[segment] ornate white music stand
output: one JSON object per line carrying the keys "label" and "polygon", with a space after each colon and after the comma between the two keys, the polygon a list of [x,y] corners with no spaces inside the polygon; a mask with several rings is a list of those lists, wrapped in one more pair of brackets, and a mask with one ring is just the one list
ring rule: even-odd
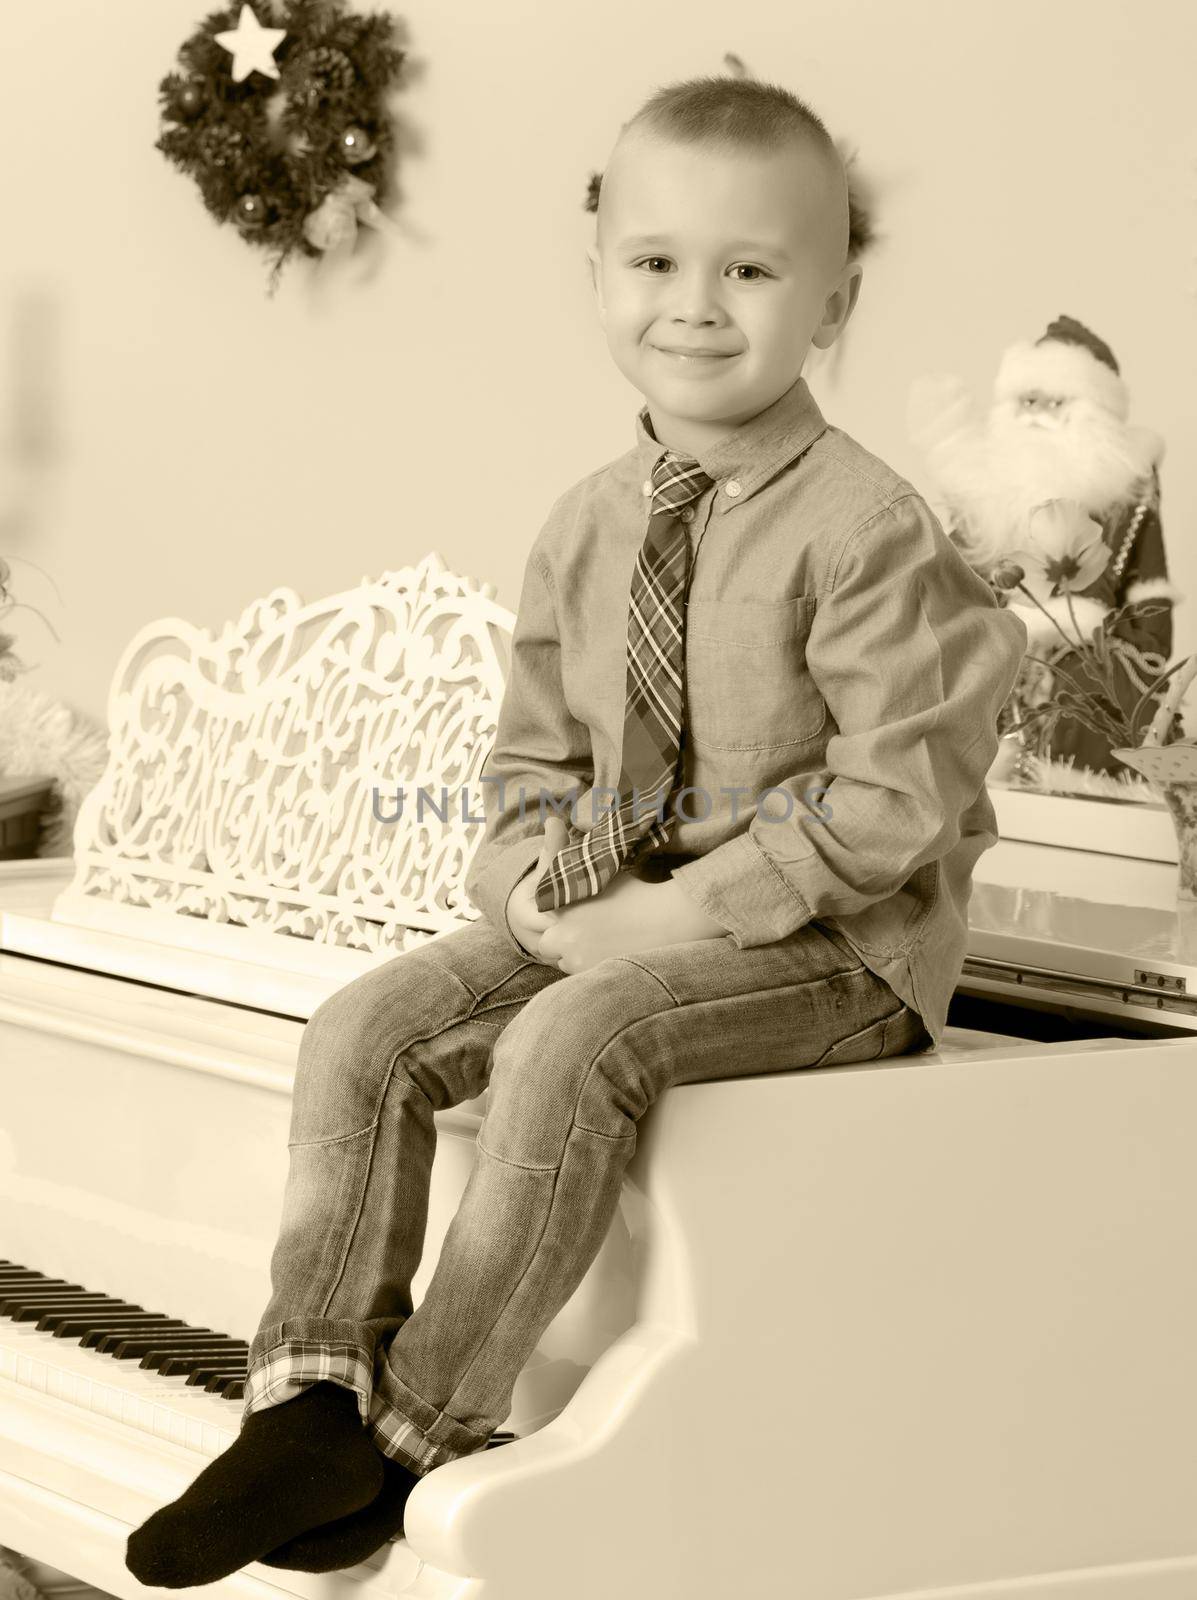
{"label": "ornate white music stand", "polygon": [[480,770],[492,742],[503,692],[514,617],[494,600],[494,585],[456,576],[433,551],[420,562],[305,605],[291,588],[279,588],[249,606],[217,636],[176,617],[151,621],[130,640],[116,668],[108,697],[109,759],[103,776],[80,809],[74,835],[73,877],[55,900],[50,920],[5,915],[5,946],[106,971],[299,1017],[363,970],[478,917],[463,892],[464,877],[484,824]]}

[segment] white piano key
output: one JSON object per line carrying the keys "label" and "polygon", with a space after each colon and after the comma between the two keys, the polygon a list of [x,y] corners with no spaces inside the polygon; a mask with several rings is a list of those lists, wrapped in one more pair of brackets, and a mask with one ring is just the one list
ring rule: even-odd
{"label": "white piano key", "polygon": [[166,1377],[133,1361],[123,1361],[26,1325],[0,1319],[0,1378],[208,1456],[217,1456],[235,1440],[240,1427],[241,1403],[187,1385],[185,1376]]}

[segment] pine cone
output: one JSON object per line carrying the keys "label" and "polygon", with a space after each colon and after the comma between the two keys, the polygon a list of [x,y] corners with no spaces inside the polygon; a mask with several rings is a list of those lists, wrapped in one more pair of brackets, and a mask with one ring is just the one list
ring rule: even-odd
{"label": "pine cone", "polygon": [[288,96],[294,104],[311,111],[335,96],[347,93],[356,80],[357,74],[352,62],[342,51],[328,46],[318,46],[302,54],[296,61],[292,70],[294,75],[293,85],[288,84]]}
{"label": "pine cone", "polygon": [[244,136],[240,130],[219,122],[202,130],[197,141],[200,158],[207,165],[219,168],[232,167],[244,152]]}

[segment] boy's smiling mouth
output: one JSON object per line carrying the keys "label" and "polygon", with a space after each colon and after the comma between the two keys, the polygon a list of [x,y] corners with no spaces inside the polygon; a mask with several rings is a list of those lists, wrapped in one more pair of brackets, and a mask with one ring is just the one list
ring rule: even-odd
{"label": "boy's smiling mouth", "polygon": [[684,363],[708,363],[734,358],[735,353],[728,353],[699,349],[690,350],[679,347],[674,348],[654,345],[652,348],[665,355],[670,359]]}

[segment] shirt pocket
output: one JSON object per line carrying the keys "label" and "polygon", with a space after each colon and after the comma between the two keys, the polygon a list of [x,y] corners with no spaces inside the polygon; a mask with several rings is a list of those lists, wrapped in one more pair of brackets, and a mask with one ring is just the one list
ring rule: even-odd
{"label": "shirt pocket", "polygon": [[827,707],[806,666],[806,644],[816,607],[815,597],[802,596],[774,603],[691,598],[686,612],[686,722],[689,735],[697,744],[728,750],[762,750],[807,743],[818,736],[826,722]]}

